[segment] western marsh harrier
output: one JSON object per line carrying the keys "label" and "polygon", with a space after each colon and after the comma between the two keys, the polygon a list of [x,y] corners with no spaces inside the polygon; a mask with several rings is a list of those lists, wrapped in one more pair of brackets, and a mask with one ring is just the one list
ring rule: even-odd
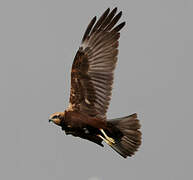
{"label": "western marsh harrier", "polygon": [[137,150],[141,143],[141,136],[139,120],[137,118],[137,114],[115,119],[107,120],[106,113],[110,102],[113,82],[114,71],[117,60],[119,39],[120,35],[119,31],[125,26],[125,21],[117,25],[117,23],[121,17],[122,12],[117,13],[117,8],[114,8],[112,11],[108,8],[97,21],[95,16],[90,22],[85,32],[80,46],[73,61],[71,73],[71,85],[70,100],[68,108],[63,112],[54,113],[50,116],[49,120],[60,126],[65,133],[80,137],[91,141],[99,145],[103,146],[102,141],[106,143],[125,158],[128,156],[132,156]]}

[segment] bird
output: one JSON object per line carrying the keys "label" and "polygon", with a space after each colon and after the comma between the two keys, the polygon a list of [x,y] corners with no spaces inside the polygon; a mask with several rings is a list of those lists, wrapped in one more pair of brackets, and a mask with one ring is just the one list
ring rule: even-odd
{"label": "bird", "polygon": [[117,25],[122,15],[122,11],[117,12],[117,6],[111,11],[109,7],[100,17],[98,21],[96,16],[91,20],[87,27],[78,50],[73,61],[71,72],[71,84],[69,106],[62,112],[57,112],[50,115],[49,122],[52,122],[60,127],[64,131],[66,135],[70,135],[91,141],[103,147],[102,141],[104,142],[123,157],[126,158],[135,154],[141,144],[142,134],[140,130],[141,126],[136,113],[124,117],[112,119],[108,119],[106,114],[109,106],[112,95],[112,87],[114,79],[114,72],[117,62],[118,50],[120,34],[120,30],[125,26],[125,21]]}

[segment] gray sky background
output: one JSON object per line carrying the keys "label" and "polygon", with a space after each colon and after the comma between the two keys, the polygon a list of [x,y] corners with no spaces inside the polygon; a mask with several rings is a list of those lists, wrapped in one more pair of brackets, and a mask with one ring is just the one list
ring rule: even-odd
{"label": "gray sky background", "polygon": [[[15,179],[22,180],[42,179],[55,180],[127,180],[173,180],[192,179],[193,155],[192,134],[193,88],[193,0],[163,0],[93,1],[86,0],[82,1],[42,0],[20,0],[14,1],[0,0],[0,113],[1,117],[0,136],[0,179],[5,180]],[[48,116],[55,111],[62,111],[68,104],[70,84],[70,73],[72,61],[79,46],[83,34],[88,23],[92,17],[101,15],[106,8],[116,6],[123,11],[122,21],[126,21],[126,27],[121,31],[119,60],[115,73],[115,81],[112,99],[108,114],[109,118],[125,116],[137,112],[141,121],[143,136],[143,144],[134,157],[125,160],[106,145],[102,148],[90,142],[70,136],[65,136],[61,129],[48,123]]]}

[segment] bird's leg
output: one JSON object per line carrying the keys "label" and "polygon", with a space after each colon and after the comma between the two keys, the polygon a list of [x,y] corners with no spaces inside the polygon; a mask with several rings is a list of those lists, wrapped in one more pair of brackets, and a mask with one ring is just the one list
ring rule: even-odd
{"label": "bird's leg", "polygon": [[[99,129],[104,136],[104,137],[100,135],[98,136],[101,137],[108,144],[110,143],[110,144],[114,144],[115,142],[114,139],[108,136],[107,135],[103,129]],[[104,138],[104,137],[106,137]]]}
{"label": "bird's leg", "polygon": [[106,143],[111,146],[112,146],[112,143],[103,137],[102,135],[98,134],[97,136],[101,138],[101,139],[105,141],[105,143]]}

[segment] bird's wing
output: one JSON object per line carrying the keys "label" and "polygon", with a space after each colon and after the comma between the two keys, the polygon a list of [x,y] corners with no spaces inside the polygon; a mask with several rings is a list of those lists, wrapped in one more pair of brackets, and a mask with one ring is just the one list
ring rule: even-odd
{"label": "bird's wing", "polygon": [[85,112],[89,115],[101,118],[105,118],[111,97],[112,86],[115,66],[116,66],[118,50],[118,40],[120,36],[119,32],[125,24],[125,22],[120,23],[119,25],[115,26],[120,18],[123,12],[119,12],[116,16],[117,8],[113,9],[110,13],[109,7],[96,22],[96,16],[92,19],[87,28],[83,37],[81,45],[76,55],[72,66],[71,77],[71,88],[70,101],[69,105],[68,110]]}

